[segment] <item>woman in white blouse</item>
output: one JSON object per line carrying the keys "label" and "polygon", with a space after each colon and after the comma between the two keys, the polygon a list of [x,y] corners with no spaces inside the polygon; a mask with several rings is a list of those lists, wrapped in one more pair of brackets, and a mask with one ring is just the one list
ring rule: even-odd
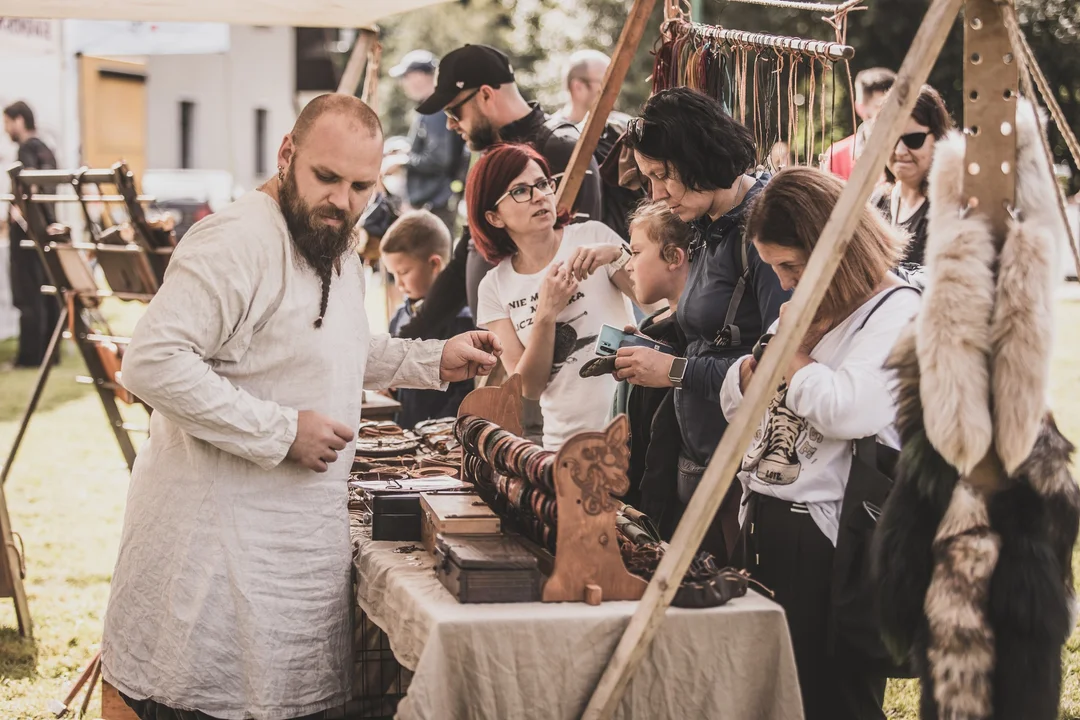
{"label": "woman in white blouse", "polygon": [[[763,419],[743,462],[739,478],[745,491],[742,530],[735,560],[741,559],[753,577],[772,589],[786,612],[794,646],[807,720],[864,720],[883,717],[884,675],[838,647],[834,648],[829,634],[831,578],[841,507],[850,472],[854,440],[876,436],[879,443],[898,449],[894,387],[884,363],[903,326],[917,313],[920,295],[891,272],[907,241],[867,205],[818,312]],[[746,230],[763,260],[772,266],[786,291],[795,288],[842,189],[840,180],[813,168],[791,168],[777,174],[762,192],[750,214]],[[721,404],[727,419],[732,419],[757,364],[749,355],[731,367],[721,391]],[[784,322],[786,305],[770,333]]]}
{"label": "woman in white blouse", "polygon": [[508,372],[522,375],[524,396],[539,401],[543,416],[543,446],[554,451],[575,433],[604,428],[616,385],[613,376],[581,378],[577,370],[592,356],[602,324],[621,328],[633,322],[631,284],[623,268],[630,257],[622,238],[604,224],[593,221],[570,225],[556,213],[555,188],[546,161],[528,145],[506,144],[489,149],[470,171],[465,192],[471,235],[482,256],[497,266],[486,275],[480,286],[476,323],[497,335],[505,347],[502,359]]}

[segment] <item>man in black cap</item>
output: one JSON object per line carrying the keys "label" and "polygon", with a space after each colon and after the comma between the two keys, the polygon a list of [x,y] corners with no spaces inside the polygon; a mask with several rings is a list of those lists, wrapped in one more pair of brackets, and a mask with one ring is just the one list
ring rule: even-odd
{"label": "man in black cap", "polygon": [[[435,92],[416,109],[423,115],[445,113],[447,127],[462,136],[472,150],[481,152],[498,142],[529,143],[547,160],[553,174],[564,173],[579,137],[579,129],[568,120],[549,117],[538,104],[526,102],[515,83],[513,70],[506,55],[497,49],[482,45],[466,45],[444,56],[437,71]],[[401,337],[421,338],[428,329],[457,314],[467,301],[475,317],[479,282],[491,267],[472,246],[467,227],[450,262],[435,282],[422,309],[412,321],[401,330]],[[602,219],[601,183],[595,159],[591,161],[575,205],[574,222]]]}
{"label": "man in black cap", "polygon": [[[463,180],[468,167],[468,156],[463,140],[449,128],[442,118],[436,115],[419,115],[412,125],[410,136],[411,149],[406,169],[406,191],[408,202],[413,208],[429,210],[442,220],[453,234]],[[438,64],[433,54],[425,50],[413,50],[405,55],[399,63],[390,70],[390,76],[399,80],[405,95],[412,103],[422,103],[431,97],[436,90],[435,75]]]}

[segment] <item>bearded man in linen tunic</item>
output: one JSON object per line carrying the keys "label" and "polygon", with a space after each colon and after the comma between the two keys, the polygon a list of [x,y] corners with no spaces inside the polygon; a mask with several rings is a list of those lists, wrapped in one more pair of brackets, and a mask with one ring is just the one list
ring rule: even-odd
{"label": "bearded man in linen tunic", "polygon": [[278,177],[195,226],[176,248],[162,287],[137,327],[123,362],[122,383],[154,408],[150,437],[134,464],[102,647],[103,674],[142,718],[202,718],[280,720],[314,715],[345,702],[350,686],[350,544],[346,487],[364,388],[411,387],[430,389],[490,371],[502,349],[493,335],[477,331],[446,341],[404,341],[370,333],[364,310],[363,268],[355,249],[355,226],[376,184],[381,163],[382,133],[376,114],[354,97],[328,94],[309,103],[280,147]]}

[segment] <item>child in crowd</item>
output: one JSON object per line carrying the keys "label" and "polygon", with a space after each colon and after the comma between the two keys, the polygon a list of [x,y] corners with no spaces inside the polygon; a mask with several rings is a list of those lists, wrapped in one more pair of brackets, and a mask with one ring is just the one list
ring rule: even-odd
{"label": "child in crowd", "polygon": [[[689,270],[688,254],[692,231],[690,227],[669,210],[665,203],[645,202],[630,217],[631,258],[626,267],[638,301],[647,306],[661,305],[660,309],[644,319],[635,331],[671,346],[679,357],[685,354],[686,340],[676,317],[677,305],[686,283]],[[681,513],[674,480],[677,468],[681,439],[675,414],[673,389],[635,386],[623,381],[619,385],[616,397],[616,412],[627,412],[631,425],[630,491],[624,500],[649,514],[657,523],[668,540]]]}
{"label": "child in crowd", "polygon": [[[391,335],[397,337],[400,331],[415,315],[439,273],[443,270],[450,254],[451,236],[445,224],[429,211],[414,211],[404,215],[390,226],[381,242],[381,259],[387,271],[395,277],[397,287],[406,299],[391,318],[389,329]],[[406,429],[426,419],[456,416],[461,401],[474,387],[474,381],[452,382],[446,391],[403,389],[392,391],[402,406],[397,423]],[[458,315],[422,339],[446,339],[476,329],[469,308],[465,306]]]}

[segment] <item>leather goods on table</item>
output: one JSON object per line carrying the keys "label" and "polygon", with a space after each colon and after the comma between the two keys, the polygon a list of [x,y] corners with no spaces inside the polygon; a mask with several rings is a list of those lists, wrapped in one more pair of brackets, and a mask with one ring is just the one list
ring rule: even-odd
{"label": "leather goods on table", "polygon": [[502,528],[501,520],[475,492],[436,492],[420,494],[420,504],[422,516],[421,535],[421,543],[431,554],[435,555],[435,538],[439,535],[499,535]]}
{"label": "leather goods on table", "polygon": [[452,536],[438,535],[435,542],[436,575],[452,596],[462,603],[487,603],[536,602],[541,600],[542,578],[536,557],[512,535],[482,536]]}
{"label": "leather goods on table", "polygon": [[[745,596],[750,579],[747,573],[730,567],[718,568],[712,555],[704,551],[696,555],[687,571],[671,604],[676,607],[687,608],[709,608],[724,605],[733,598]],[[628,571],[650,581],[664,553],[664,547],[658,543],[637,544],[628,541],[620,543],[624,563]]]}
{"label": "leather goods on table", "polygon": [[402,435],[375,435],[371,436],[362,436],[356,440],[355,453],[357,457],[373,458],[394,457],[415,453],[419,448],[419,441],[413,437]]}

